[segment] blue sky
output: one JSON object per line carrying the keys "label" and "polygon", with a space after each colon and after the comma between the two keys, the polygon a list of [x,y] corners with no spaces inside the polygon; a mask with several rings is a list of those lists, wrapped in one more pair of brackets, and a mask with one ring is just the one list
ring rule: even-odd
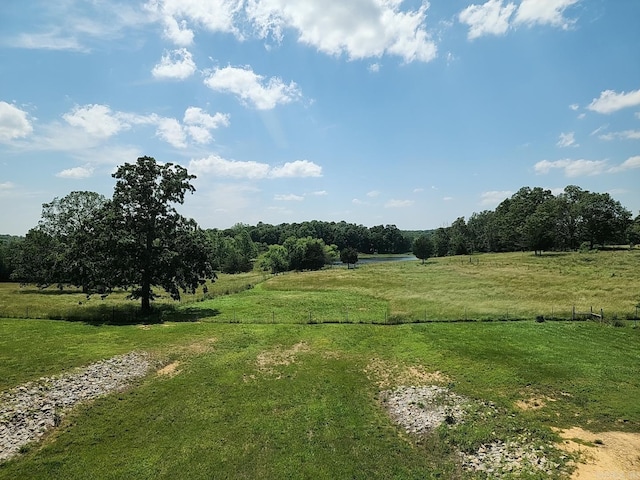
{"label": "blue sky", "polygon": [[196,191],[179,210],[205,227],[225,228],[237,224],[297,222],[308,220],[345,221],[366,225],[394,224],[403,229],[427,229],[450,225],[457,217],[492,208],[523,186],[540,186],[558,192],[569,183],[596,192],[608,192],[637,216],[640,206],[640,8],[638,0],[463,0],[143,0],[139,1],[85,0],[5,0],[0,8],[0,233],[23,234],[39,221],[42,204],[75,190],[90,190],[111,196],[115,167],[143,155],[185,166],[197,176]]}

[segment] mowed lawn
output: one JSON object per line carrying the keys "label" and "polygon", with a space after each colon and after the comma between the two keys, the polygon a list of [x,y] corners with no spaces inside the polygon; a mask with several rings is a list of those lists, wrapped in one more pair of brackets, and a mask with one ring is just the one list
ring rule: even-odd
{"label": "mowed lawn", "polygon": [[[640,329],[629,319],[619,327],[597,322],[534,322],[539,308],[580,298],[586,305],[617,312],[618,317],[633,313],[638,299],[637,252],[600,252],[595,254],[537,257],[525,253],[431,260],[424,267],[416,262],[373,265],[351,270],[336,268],[320,272],[237,279],[235,288],[225,291],[224,276],[216,285],[219,295],[203,302],[199,295],[178,308],[203,313],[199,321],[125,325],[28,319],[0,319],[0,391],[131,350],[148,351],[161,363],[178,362],[175,375],[161,376],[153,373],[124,392],[112,394],[68,413],[58,429],[11,461],[0,464],[0,479],[31,478],[368,478],[467,478],[460,468],[457,450],[473,451],[483,444],[528,435],[533,443],[557,440],[551,428],[577,426],[594,431],[617,430],[640,432]],[[423,380],[405,372],[438,372],[439,384],[475,402],[495,404],[499,415],[471,417],[467,423],[442,428],[425,438],[413,438],[392,422],[380,402],[380,390]],[[486,305],[495,321],[506,304],[521,303],[529,321],[453,322],[393,325],[372,323],[366,309],[409,319],[431,305],[441,309],[440,319],[454,319],[473,303],[456,299],[467,294]],[[76,294],[21,294],[15,285],[12,295],[5,293],[2,301],[21,305],[25,297],[58,306]],[[541,408],[522,410],[515,403],[535,399]],[[103,300],[114,307],[126,303],[123,297]],[[500,292],[493,311],[488,291]],[[566,292],[553,296],[552,281]],[[314,321],[340,321],[344,324],[321,324]],[[528,294],[519,291],[518,284],[529,287]],[[484,287],[484,296],[473,292]]]}

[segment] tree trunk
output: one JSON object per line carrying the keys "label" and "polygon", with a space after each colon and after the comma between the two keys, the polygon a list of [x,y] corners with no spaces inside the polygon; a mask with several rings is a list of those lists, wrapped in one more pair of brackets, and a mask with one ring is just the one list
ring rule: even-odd
{"label": "tree trunk", "polygon": [[142,312],[149,312],[151,308],[150,305],[150,300],[151,292],[150,283],[146,278],[143,282],[141,289],[141,306]]}

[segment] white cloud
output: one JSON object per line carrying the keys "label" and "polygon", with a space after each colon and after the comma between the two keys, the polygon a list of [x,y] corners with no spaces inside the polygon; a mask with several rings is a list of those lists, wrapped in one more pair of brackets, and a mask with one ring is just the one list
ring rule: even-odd
{"label": "white cloud", "polygon": [[274,199],[278,201],[303,201],[304,197],[298,195],[292,194],[276,194],[275,196],[274,194]]}
{"label": "white cloud", "polygon": [[13,183],[9,182],[2,182],[4,183],[0,183],[0,191],[4,191],[11,190],[15,188],[15,186]]}
{"label": "white cloud", "polygon": [[5,142],[19,138],[23,138],[32,133],[33,129],[26,112],[10,104],[0,100],[0,142]]}
{"label": "white cloud", "polygon": [[270,173],[270,177],[275,178],[309,177],[322,177],[322,167],[314,163],[307,160],[296,160],[298,161],[288,162],[281,166],[273,168]]}
{"label": "white cloud", "polygon": [[173,118],[160,118],[158,122],[156,134],[157,136],[173,146],[177,148],[184,148],[187,146],[186,141],[186,134],[180,122]]}
{"label": "white cloud", "polygon": [[564,17],[564,13],[567,8],[579,2],[579,0],[522,0],[518,8],[514,21],[517,24],[526,24],[530,25],[537,24],[557,26],[566,29],[574,22]]}
{"label": "white cloud", "polygon": [[352,203],[355,205],[369,205],[369,203],[356,198],[354,198],[353,200],[352,198]]}
{"label": "white cloud", "polygon": [[590,176],[602,174],[606,171],[607,164],[607,160],[600,160],[596,161],[581,159],[576,160],[568,159],[553,161],[553,162],[546,160],[541,161],[535,164],[534,169],[537,174],[547,174],[553,169],[562,169],[566,177]]}
{"label": "white cloud", "polygon": [[322,168],[316,164],[306,160],[302,160],[286,163],[282,166],[272,167],[267,164],[253,161],[243,161],[227,160],[214,154],[206,158],[191,160],[188,168],[198,174],[212,174],[216,176],[253,179],[276,178],[291,178],[318,177],[322,175]]}
{"label": "white cloud", "polygon": [[387,54],[401,57],[406,62],[419,61],[428,62],[436,57],[437,48],[424,26],[428,5],[426,1],[416,10],[400,11],[401,0],[361,0],[355,1],[333,0],[310,0],[297,2],[288,0],[248,0],[246,10],[247,16],[263,39],[270,35],[279,42],[283,38],[283,30],[290,28],[297,31],[299,42],[312,46],[329,55],[338,55],[345,54],[351,59],[378,57]]}
{"label": "white cloud", "polygon": [[449,201],[453,200],[453,197],[449,196],[445,196],[447,197],[443,197],[443,201]]}
{"label": "white cloud", "polygon": [[413,193],[417,193],[424,192],[424,188],[415,188],[413,191]]}
{"label": "white cloud", "polygon": [[482,5],[471,5],[464,9],[459,15],[460,22],[469,25],[468,39],[471,40],[488,34],[499,35],[504,35],[508,30],[510,26],[509,21],[516,8],[515,4],[509,3],[503,6],[503,0],[490,0]]}
{"label": "white cloud", "polygon": [[574,111],[577,111],[579,109],[579,105],[577,104],[573,104],[569,105],[569,108]]}
{"label": "white cloud", "polygon": [[56,174],[56,177],[71,179],[82,179],[90,177],[93,173],[93,167],[83,166],[85,167],[77,167],[64,170]]}
{"label": "white cloud", "polygon": [[114,114],[108,105],[90,104],[83,106],[77,106],[70,112],[63,115],[64,120],[71,126],[81,128],[90,135],[100,138],[107,138],[112,136],[125,129],[129,128],[129,124],[123,121],[118,114]]}
{"label": "white cloud", "polygon": [[599,135],[600,139],[608,141],[616,139],[624,139],[635,140],[640,139],[640,130],[626,130],[619,132],[613,132],[605,134]]}
{"label": "white cloud", "polygon": [[621,164],[619,166],[613,167],[609,170],[610,173],[614,173],[640,168],[640,156],[634,156],[629,158]]}
{"label": "white cloud", "polygon": [[203,82],[210,88],[216,91],[231,93],[260,110],[267,110],[272,109],[279,104],[285,104],[298,99],[302,96],[301,92],[295,82],[291,82],[287,85],[280,78],[274,77],[267,80],[262,76],[254,73],[250,67],[240,68],[229,66],[215,71]]}
{"label": "white cloud", "polygon": [[316,191],[311,193],[311,195],[316,196],[327,196],[328,194],[328,192],[324,190],[320,191]]}
{"label": "white cloud", "polygon": [[587,107],[587,109],[603,114],[609,114],[628,107],[634,107],[640,105],[640,89],[634,91],[618,93],[612,90],[606,90],[601,93],[599,98],[593,100]]}
{"label": "white cloud", "polygon": [[373,73],[376,73],[380,71],[381,65],[380,63],[374,63],[370,65],[369,64],[368,70]]}
{"label": "white cloud", "polygon": [[155,19],[165,24],[164,35],[178,46],[187,46],[193,43],[194,36],[193,27],[202,27],[211,32],[220,32],[233,33],[240,37],[239,33],[234,24],[234,20],[240,9],[243,2],[239,0],[149,0],[145,5],[146,10],[151,13]]}
{"label": "white cloud", "polygon": [[184,125],[174,118],[163,117],[154,113],[147,115],[140,115],[133,113],[117,111],[112,111],[108,105],[93,105],[77,106],[70,112],[62,115],[66,122],[73,127],[79,128],[98,140],[103,140],[113,136],[136,125],[151,125],[156,127],[156,136],[178,148],[183,148],[187,146],[187,135],[197,143],[207,143],[212,140],[211,131],[220,127],[229,125],[229,116],[221,113],[210,115],[198,107],[188,107],[185,112],[183,121]]}
{"label": "white cloud", "polygon": [[381,192],[375,190],[367,193],[366,195],[371,198],[374,198],[379,196]]}
{"label": "white cloud", "polygon": [[415,202],[412,200],[405,200],[391,199],[385,204],[385,208],[404,208],[412,206]]}
{"label": "white cloud", "polygon": [[167,52],[165,52],[162,57],[160,63],[159,63],[153,67],[152,74],[155,78],[164,79],[176,79],[183,80],[191,76],[196,70],[196,66],[191,54],[187,49],[183,48]]}
{"label": "white cloud", "polygon": [[480,205],[488,207],[494,207],[501,203],[504,200],[512,196],[514,192],[508,190],[504,191],[489,191],[481,193]]}
{"label": "white cloud", "polygon": [[197,107],[188,107],[185,112],[183,122],[187,131],[193,140],[197,143],[204,144],[209,143],[212,139],[211,130],[219,128],[221,126],[229,126],[229,115],[220,113],[219,112],[212,116]]}
{"label": "white cloud", "polygon": [[260,163],[252,161],[243,161],[227,160],[217,155],[210,155],[209,157],[190,161],[189,166],[189,171],[193,171],[196,174],[210,174],[214,176],[223,177],[254,179],[261,179],[267,177],[270,168],[268,164]]}
{"label": "white cloud", "polygon": [[559,137],[559,139],[556,145],[561,148],[572,147],[577,147],[580,145],[575,142],[575,136],[574,132],[570,132],[568,133],[561,133]]}

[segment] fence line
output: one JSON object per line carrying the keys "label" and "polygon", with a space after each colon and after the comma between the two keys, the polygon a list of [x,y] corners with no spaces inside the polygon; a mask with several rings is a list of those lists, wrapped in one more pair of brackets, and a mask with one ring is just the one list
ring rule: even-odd
{"label": "fence line", "polygon": [[[604,323],[616,324],[620,322],[616,314],[605,317],[603,309],[593,311],[593,306],[589,310],[581,311],[575,305],[568,309],[558,309],[552,306],[550,315],[517,314],[518,309],[505,309],[504,314],[477,314],[466,306],[459,318],[441,319],[435,317],[429,318],[429,309],[402,315],[392,314],[386,308],[377,312],[358,312],[345,307],[343,315],[327,314],[320,310],[306,309],[297,317],[288,314],[280,315],[276,309],[265,310],[263,315],[243,315],[235,309],[223,313],[216,310],[202,310],[188,306],[177,308],[158,306],[149,313],[143,314],[138,307],[106,306],[90,311],[81,308],[53,309],[47,312],[44,308],[31,306],[8,308],[0,307],[0,318],[41,319],[61,320],[105,324],[126,324],[159,323],[166,321],[186,322],[204,320],[215,323],[276,324],[379,324],[386,325],[420,323],[502,322],[527,321],[577,321],[594,320]],[[633,321],[636,326],[639,312],[636,305],[635,312],[624,316],[623,320]]]}

